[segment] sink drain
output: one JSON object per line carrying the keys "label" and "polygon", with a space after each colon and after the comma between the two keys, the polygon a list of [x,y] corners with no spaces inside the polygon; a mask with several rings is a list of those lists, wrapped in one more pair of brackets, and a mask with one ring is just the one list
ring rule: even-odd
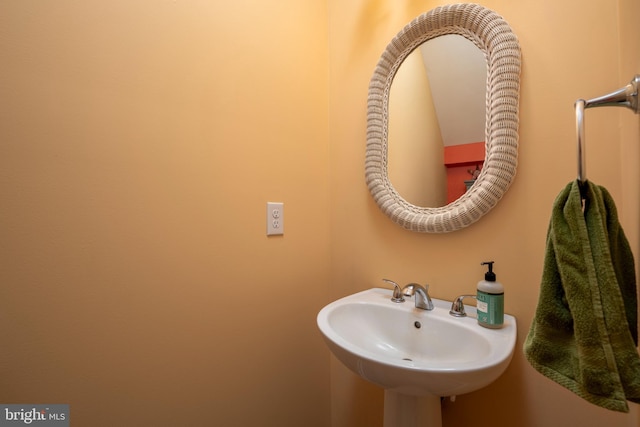
{"label": "sink drain", "polygon": [[419,321],[415,321],[414,324],[415,328],[420,329],[421,327],[421,323]]}
{"label": "sink drain", "polygon": [[414,361],[410,358],[404,358],[401,360],[408,361],[412,361],[410,362]]}

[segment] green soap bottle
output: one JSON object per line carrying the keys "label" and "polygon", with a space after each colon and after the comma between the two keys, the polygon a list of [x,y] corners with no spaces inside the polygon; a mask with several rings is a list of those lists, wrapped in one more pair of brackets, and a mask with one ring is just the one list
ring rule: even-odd
{"label": "green soap bottle", "polygon": [[481,265],[488,265],[488,270],[485,274],[485,279],[479,282],[477,286],[477,316],[478,324],[484,327],[496,329],[502,327],[504,322],[504,288],[502,284],[496,281],[496,276],[493,270],[494,261],[482,262]]}

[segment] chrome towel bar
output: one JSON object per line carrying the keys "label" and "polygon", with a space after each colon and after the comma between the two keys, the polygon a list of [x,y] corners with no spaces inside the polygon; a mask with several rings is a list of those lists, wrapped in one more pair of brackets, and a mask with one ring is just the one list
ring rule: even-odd
{"label": "chrome towel bar", "polygon": [[630,83],[616,91],[600,97],[594,98],[589,100],[579,99],[575,102],[576,122],[577,144],[578,174],[578,180],[581,185],[587,180],[586,175],[586,159],[585,148],[584,125],[584,109],[605,106],[619,106],[626,107],[632,110],[637,114],[640,113],[640,105],[638,101],[638,91],[640,87],[640,74],[634,76]]}

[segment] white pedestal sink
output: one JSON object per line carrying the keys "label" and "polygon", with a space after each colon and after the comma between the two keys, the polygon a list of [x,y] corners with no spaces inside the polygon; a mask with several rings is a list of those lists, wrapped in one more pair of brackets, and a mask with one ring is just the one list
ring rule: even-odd
{"label": "white pedestal sink", "polygon": [[385,389],[384,427],[441,427],[440,397],[457,395],[477,390],[486,386],[502,375],[512,358],[516,339],[516,319],[506,314],[504,327],[500,329],[488,329],[477,325],[474,307],[467,307],[468,317],[458,318],[450,315],[451,302],[433,299],[435,310],[427,311],[415,308],[413,298],[407,298],[404,303],[391,303],[392,290],[374,288],[345,297],[327,305],[318,313],[317,322],[327,344],[335,356],[350,369],[365,379]]}

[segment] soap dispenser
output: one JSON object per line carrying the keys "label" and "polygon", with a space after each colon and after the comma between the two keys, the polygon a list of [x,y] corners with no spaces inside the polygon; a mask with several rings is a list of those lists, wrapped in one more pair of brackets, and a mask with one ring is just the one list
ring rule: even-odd
{"label": "soap dispenser", "polygon": [[496,281],[496,276],[493,270],[494,261],[480,263],[488,266],[488,270],[485,274],[485,278],[477,283],[477,316],[478,324],[484,327],[496,329],[503,327],[504,317],[504,288],[502,284]]}

